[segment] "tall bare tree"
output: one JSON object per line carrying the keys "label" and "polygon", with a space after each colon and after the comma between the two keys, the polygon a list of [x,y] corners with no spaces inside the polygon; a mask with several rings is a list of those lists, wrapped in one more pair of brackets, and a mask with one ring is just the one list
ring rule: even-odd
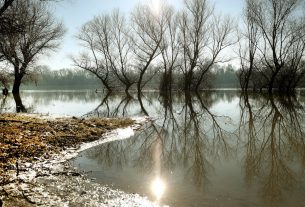
{"label": "tall bare tree", "polygon": [[135,8],[132,14],[132,31],[131,40],[132,40],[135,63],[134,67],[139,74],[139,77],[137,83],[137,89],[139,94],[143,86],[143,78],[148,69],[152,66],[152,62],[160,53],[159,49],[165,29],[165,19],[161,12],[157,14],[147,5],[140,5]]}
{"label": "tall bare tree", "polygon": [[162,39],[161,44],[159,45],[161,53],[162,59],[162,64],[164,72],[160,83],[160,90],[163,91],[170,91],[172,90],[173,78],[173,74],[174,72],[178,72],[177,70],[179,66],[179,62],[178,60],[180,49],[178,27],[178,20],[177,15],[172,7],[165,5],[164,4],[163,13],[165,20],[165,30]]}
{"label": "tall bare tree", "polygon": [[232,19],[226,18],[224,21],[221,17],[214,14],[214,9],[208,0],[185,0],[185,10],[180,15],[179,29],[180,31],[180,40],[182,49],[181,56],[182,61],[181,68],[184,75],[184,89],[188,91],[193,90],[198,90],[203,80],[204,76],[218,60],[219,55],[221,51],[233,43],[230,38],[230,35],[233,31]]}
{"label": "tall bare tree", "polygon": [[[304,30],[305,26],[304,13],[301,9],[302,0],[251,0],[246,2],[249,7],[245,7],[252,13],[252,19],[259,31],[261,36],[257,45],[257,49],[255,61],[263,63],[260,69],[263,76],[267,77],[268,81],[267,89],[270,94],[275,87],[281,90],[287,90],[289,91],[295,87],[304,74],[304,68],[302,61],[304,58],[304,40],[305,34]],[[294,74],[293,78],[290,78],[290,74]],[[288,77],[288,81],[284,80]]]}
{"label": "tall bare tree", "polygon": [[242,33],[242,37],[240,37],[239,48],[239,52],[241,67],[239,75],[241,89],[242,88],[246,93],[249,87],[249,84],[252,73],[255,68],[255,61],[254,63],[255,54],[257,50],[259,34],[258,28],[254,21],[254,15],[251,8],[252,8],[253,1],[251,0],[247,0],[244,12],[245,32]]}
{"label": "tall bare tree", "polygon": [[136,81],[132,71],[132,67],[131,63],[132,57],[132,53],[130,41],[128,34],[130,30],[129,26],[123,14],[121,14],[118,10],[114,10],[111,15],[107,14],[98,16],[84,25],[79,33],[78,38],[87,50],[87,54],[84,54],[77,58],[73,58],[74,63],[75,65],[96,75],[102,82],[102,83],[110,92],[116,85],[111,84],[115,78],[125,85],[125,90],[127,93],[129,89]]}
{"label": "tall bare tree", "polygon": [[213,8],[209,5],[207,0],[188,0],[184,1],[187,9],[180,14],[180,21],[179,25],[180,31],[180,40],[182,47],[182,58],[183,62],[181,66],[182,66],[182,71],[184,75],[184,90],[192,90],[192,79],[193,81],[195,71],[199,63],[199,59],[202,55],[204,48],[208,43],[207,35],[209,31],[207,26],[208,22],[211,17],[213,12]]}
{"label": "tall bare tree", "polygon": [[133,70],[132,63],[132,47],[129,35],[131,29],[128,23],[123,15],[117,10],[114,10],[111,16],[112,22],[112,29],[111,31],[113,35],[112,41],[113,39],[112,47],[108,57],[111,65],[112,70],[115,75],[125,86],[125,91],[127,94],[130,87],[136,82],[136,78]]}
{"label": "tall bare tree", "polygon": [[81,56],[73,59],[74,64],[78,67],[88,71],[92,73],[99,78],[108,91],[112,91],[113,86],[111,86],[111,65],[109,61],[109,53],[111,45],[112,38],[111,27],[111,19],[109,15],[102,15],[96,17],[92,20],[83,25],[79,34],[77,37],[81,42],[81,44],[88,50],[79,55]]}
{"label": "tall bare tree", "polygon": [[64,34],[64,29],[62,23],[57,22],[43,2],[22,0],[16,0],[12,6],[8,8],[5,14],[9,19],[15,18],[23,27],[23,32],[18,33],[3,35],[0,41],[0,54],[2,54],[7,62],[14,68],[14,76],[13,93],[19,93],[19,90],[23,77],[29,73],[33,64],[39,55],[55,49],[59,46],[59,42]]}
{"label": "tall bare tree", "polygon": [[234,31],[233,20],[229,16],[213,15],[212,24],[210,25],[211,29],[211,35],[209,38],[209,42],[210,42],[207,46],[206,51],[203,55],[202,60],[200,60],[198,67],[198,77],[196,81],[195,90],[198,91],[200,87],[204,80],[204,77],[207,76],[215,64],[229,61],[231,57],[220,57],[222,51],[236,43],[236,39],[233,37]]}

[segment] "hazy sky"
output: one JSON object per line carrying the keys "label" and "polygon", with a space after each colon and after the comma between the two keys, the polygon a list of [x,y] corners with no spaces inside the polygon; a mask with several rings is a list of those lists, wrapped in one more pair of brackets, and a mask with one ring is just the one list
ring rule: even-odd
{"label": "hazy sky", "polygon": [[[47,57],[42,58],[39,64],[44,64],[49,66],[52,69],[70,68],[72,65],[71,61],[69,58],[70,55],[77,55],[81,48],[75,36],[78,32],[81,26],[85,23],[90,20],[96,15],[108,12],[118,8],[122,11],[127,14],[132,10],[137,3],[142,2],[148,2],[155,3],[163,0],[64,0],[54,4],[54,15],[63,21],[67,30],[67,32],[61,46],[58,50]],[[244,0],[210,0],[215,6],[216,11],[225,14],[230,14],[238,19],[241,15]],[[178,8],[183,4],[183,0],[168,0],[166,1]]]}

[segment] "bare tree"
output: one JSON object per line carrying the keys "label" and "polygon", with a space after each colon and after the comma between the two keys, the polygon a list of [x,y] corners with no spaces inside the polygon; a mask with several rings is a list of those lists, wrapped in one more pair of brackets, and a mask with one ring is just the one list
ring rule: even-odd
{"label": "bare tree", "polygon": [[131,29],[128,24],[124,16],[116,9],[111,15],[112,23],[112,29],[111,31],[113,35],[113,47],[109,54],[108,58],[111,65],[112,70],[115,75],[125,86],[125,92],[129,95],[128,91],[131,86],[136,82],[136,78],[134,72],[131,70],[133,69],[132,64],[132,48],[129,36],[128,35]]}
{"label": "bare tree", "polygon": [[0,54],[2,54],[7,62],[14,68],[14,76],[13,93],[19,93],[19,90],[23,77],[28,74],[38,55],[42,54],[48,51],[56,49],[59,45],[59,40],[63,37],[64,31],[63,25],[57,22],[48,10],[45,4],[41,2],[22,0],[17,0],[12,6],[8,8],[5,14],[10,18],[13,18],[24,25],[24,30],[20,33],[5,35],[0,39]]}
{"label": "bare tree", "polygon": [[244,13],[245,31],[242,35],[241,39],[239,43],[239,54],[240,58],[241,68],[239,75],[241,89],[247,92],[249,85],[250,79],[253,71],[255,67],[254,61],[255,55],[257,49],[258,41],[258,28],[255,23],[254,20],[254,15],[251,9],[253,6],[252,7],[253,1],[251,0],[247,0]]}
{"label": "bare tree", "polygon": [[[2,15],[13,5],[13,3],[17,1],[15,0],[0,0],[0,34],[6,34],[20,32],[21,29],[23,25],[22,25],[14,20],[14,16],[11,18],[10,19]],[[54,1],[56,2],[61,0],[39,0],[45,2]]]}
{"label": "bare tree", "polygon": [[139,75],[137,86],[138,93],[140,93],[143,86],[143,79],[144,75],[149,68],[152,67],[152,62],[156,57],[156,56],[160,54],[159,47],[162,41],[163,34],[165,29],[165,21],[162,13],[158,14],[154,14],[154,13],[148,5],[140,5],[135,8],[132,14],[132,33],[131,37],[133,48],[135,63],[134,67],[138,71]]}
{"label": "bare tree", "polygon": [[230,59],[229,57],[225,58],[220,58],[220,53],[225,49],[231,46],[236,43],[235,37],[234,39],[232,35],[234,33],[233,20],[228,16],[223,17],[219,15],[218,17],[214,15],[212,20],[212,24],[210,26],[212,30],[210,40],[210,44],[207,45],[207,49],[202,58],[199,62],[198,69],[199,69],[198,73],[198,77],[196,81],[195,90],[198,91],[200,87],[204,80],[204,77],[208,75],[208,73],[212,68],[215,64],[229,61]]}
{"label": "bare tree", "polygon": [[185,2],[186,10],[181,13],[180,16],[179,28],[180,30],[180,40],[182,47],[182,71],[184,75],[184,90],[192,90],[192,82],[194,74],[199,62],[199,58],[200,58],[203,52],[204,47],[208,44],[206,36],[209,31],[207,26],[209,18],[212,16],[213,8],[210,7],[207,0],[186,0]]}
{"label": "bare tree", "polygon": [[109,15],[105,15],[101,16],[98,16],[84,25],[83,26],[77,38],[81,41],[82,45],[88,50],[80,55],[81,56],[73,59],[75,66],[88,71],[94,74],[98,78],[99,78],[108,91],[112,91],[112,86],[110,85],[111,77],[111,65],[109,61],[109,57],[110,45],[112,37],[111,30],[111,21]]}
{"label": "bare tree", "polygon": [[[213,9],[209,4],[208,0],[186,0],[185,3],[186,10],[178,15],[175,10],[165,3],[158,8],[153,8],[148,5],[138,5],[131,14],[130,22],[127,22],[121,12],[115,11],[110,15],[103,15],[98,17],[84,25],[78,37],[89,52],[73,59],[76,66],[90,71],[99,77],[108,90],[111,90],[110,82],[114,80],[118,80],[125,85],[125,92],[136,82],[139,93],[148,81],[151,81],[155,74],[161,71],[163,72],[160,83],[160,89],[169,91],[172,90],[173,78],[173,73],[181,76],[181,70],[185,78],[184,90],[198,90],[202,85],[203,80],[208,75],[214,64],[223,61],[220,57],[221,51],[233,44],[231,35],[233,31],[233,21],[228,16],[224,21],[223,17],[214,15]],[[134,75],[137,75],[137,81],[134,80]]]}
{"label": "bare tree", "polygon": [[106,14],[98,16],[84,25],[79,33],[78,38],[89,53],[83,54],[79,57],[73,59],[75,65],[96,75],[102,82],[105,87],[110,91],[116,86],[110,83],[116,78],[123,84],[125,85],[125,90],[127,93],[129,89],[136,81],[133,74],[131,62],[132,58],[132,53],[130,41],[128,34],[130,30],[129,26],[124,16],[118,10],[114,10],[111,15]]}
{"label": "bare tree", "polygon": [[[127,33],[132,32],[126,23],[124,16],[118,11],[114,11],[111,15],[102,15],[95,18],[91,21],[85,24],[82,28],[78,38],[82,42],[84,47],[88,49],[89,53],[79,55],[81,56],[73,59],[76,66],[89,71],[96,75],[103,83],[108,90],[111,91],[113,86],[109,82],[119,79],[126,87],[125,90],[127,92],[131,85],[135,83],[133,67],[134,68],[135,66],[131,64],[134,57],[131,55],[131,50],[135,54],[135,50],[130,49],[134,39]],[[149,62],[142,74],[143,75],[148,68]],[[157,45],[155,49],[159,49]]]}
{"label": "bare tree", "polygon": [[[257,45],[257,49],[255,61],[263,63],[262,67],[260,67],[261,72],[268,80],[268,92],[272,93],[273,88],[276,87],[281,90],[289,90],[294,89],[304,74],[304,66],[302,66],[302,59],[304,59],[304,39],[305,35],[304,28],[305,27],[304,14],[301,10],[301,0],[257,0],[252,0],[247,2],[248,7],[245,7],[252,13],[252,19],[259,31],[261,36]],[[294,74],[292,79],[290,78],[290,74]],[[288,81],[284,80],[288,77]]]}
{"label": "bare tree", "polygon": [[177,70],[179,66],[178,56],[179,56],[180,49],[178,27],[178,21],[177,14],[175,14],[175,10],[171,7],[167,6],[165,6],[163,12],[164,12],[165,22],[166,29],[165,29],[161,43],[159,47],[161,52],[162,58],[162,64],[164,72],[162,78],[160,82],[160,90],[163,91],[170,91],[172,90],[173,78],[173,74],[174,72],[178,72]]}
{"label": "bare tree", "polygon": [[[181,56],[182,61],[181,68],[184,75],[184,90],[198,90],[203,80],[204,76],[212,67],[219,60],[217,59],[221,51],[233,43],[230,39],[230,35],[233,31],[232,20],[228,17],[223,21],[220,16],[215,16],[213,7],[210,4],[208,0],[185,0],[185,9],[180,15],[180,21],[179,25],[180,35],[180,40],[182,49]],[[198,76],[196,80],[194,75]]]}

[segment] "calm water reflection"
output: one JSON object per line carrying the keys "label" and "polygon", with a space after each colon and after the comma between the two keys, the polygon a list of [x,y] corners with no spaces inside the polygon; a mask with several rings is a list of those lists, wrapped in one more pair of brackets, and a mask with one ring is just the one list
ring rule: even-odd
{"label": "calm water reflection", "polygon": [[[126,191],[142,194],[158,202],[172,206],[305,206],[305,138],[304,134],[305,116],[304,106],[305,94],[300,94],[295,98],[290,98],[278,96],[271,97],[254,94],[243,96],[237,91],[225,91],[207,92],[199,94],[182,94],[178,93],[170,95],[154,93],[145,93],[140,100],[120,94],[109,95],[83,91],[81,92],[54,92],[42,93],[28,92],[22,95],[23,104],[33,112],[55,113],[89,117],[105,117],[148,115],[152,117],[154,121],[147,125],[131,139],[104,144],[83,152],[73,163],[80,169],[89,172],[89,177],[96,178],[97,182],[108,184]],[[6,99],[6,110],[13,110],[9,103]]]}
{"label": "calm water reflection", "polygon": [[101,94],[97,94],[93,91],[55,91],[49,90],[47,91],[23,91],[20,95],[20,97],[14,96],[11,94],[7,97],[0,96],[1,100],[0,108],[0,112],[22,112],[37,113],[66,115],[81,116],[87,113],[95,108],[100,102],[101,98]]}

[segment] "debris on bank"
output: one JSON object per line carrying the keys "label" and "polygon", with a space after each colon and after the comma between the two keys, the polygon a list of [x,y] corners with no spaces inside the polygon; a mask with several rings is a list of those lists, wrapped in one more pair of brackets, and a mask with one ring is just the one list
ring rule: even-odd
{"label": "debris on bank", "polygon": [[107,119],[96,118],[88,119],[81,119],[74,117],[57,118],[46,116],[19,114],[0,114],[0,198],[9,206],[34,206],[38,205],[49,206],[79,206],[75,204],[86,203],[90,201],[93,204],[88,206],[108,206],[107,203],[125,201],[129,201],[132,206],[143,206],[136,204],[138,199],[143,204],[150,201],[138,195],[126,193],[93,183],[82,175],[76,172],[66,161],[76,156],[81,151],[106,142],[127,138],[133,135],[134,131],[140,128],[141,124],[147,121],[147,117],[134,119],[125,118]]}

